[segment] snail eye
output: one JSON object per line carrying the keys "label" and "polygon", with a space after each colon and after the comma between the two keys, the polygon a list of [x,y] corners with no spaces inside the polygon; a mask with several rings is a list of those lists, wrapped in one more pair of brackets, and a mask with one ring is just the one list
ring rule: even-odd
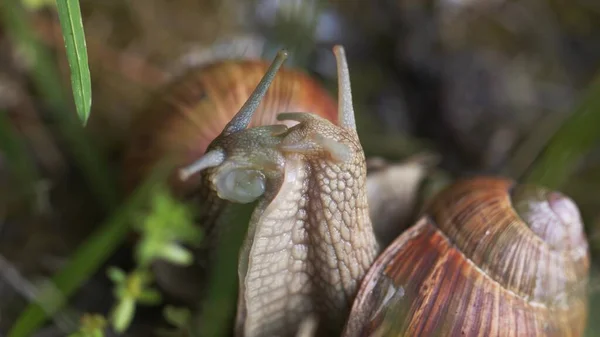
{"label": "snail eye", "polygon": [[240,169],[236,169],[223,173],[216,178],[215,184],[219,197],[235,202],[242,203],[249,203],[257,199],[265,193],[265,182],[266,178],[262,172],[256,170]]}

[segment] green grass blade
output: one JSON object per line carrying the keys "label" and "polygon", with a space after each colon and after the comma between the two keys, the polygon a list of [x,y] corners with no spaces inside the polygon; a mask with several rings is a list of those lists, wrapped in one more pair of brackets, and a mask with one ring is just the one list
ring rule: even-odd
{"label": "green grass blade", "polygon": [[[60,292],[64,300],[70,297],[106,260],[124,240],[130,230],[130,223],[132,218],[147,201],[159,184],[164,182],[172,165],[166,165],[158,168],[149,177],[120,208],[116,210],[113,214],[74,254],[70,261],[52,280],[55,286]],[[53,312],[46,312],[38,303],[31,303],[20,316],[13,326],[8,337],[29,337],[40,328],[48,316],[53,314],[63,307],[65,303],[50,303]]]}
{"label": "green grass blade", "polygon": [[578,164],[580,159],[587,153],[600,141],[600,73],[589,86],[585,97],[572,115],[551,139],[546,149],[535,163],[531,172],[527,175],[525,180],[531,183],[539,184],[551,188],[560,188],[569,178]]}
{"label": "green grass blade", "polygon": [[66,48],[67,57],[71,72],[71,79],[73,94],[77,112],[81,121],[86,124],[90,114],[91,104],[92,99],[91,94],[91,82],[86,45],[85,36],[79,3],[79,0],[57,0],[57,6],[61,28]]}
{"label": "green grass blade", "polygon": [[256,202],[245,204],[230,204],[227,212],[223,212],[215,227],[220,228],[228,227],[227,239],[220,243],[215,256],[216,261],[209,275],[207,297],[202,304],[201,316],[196,315],[193,324],[194,336],[225,336],[231,328],[229,324],[235,315],[237,302],[238,278],[238,256],[247,231],[247,225],[256,205]]}
{"label": "green grass blade", "polygon": [[66,99],[67,95],[60,79],[60,73],[51,54],[39,40],[36,35],[26,11],[21,5],[20,0],[0,0],[0,18],[3,22],[7,33],[17,49],[21,51],[24,56],[31,61],[31,78],[40,95],[40,99],[49,107],[52,115],[56,120],[56,126],[61,136],[68,145],[68,149],[78,165],[98,200],[106,210],[113,210],[119,199],[114,177],[101,153],[85,130],[76,114],[71,112],[71,108]]}

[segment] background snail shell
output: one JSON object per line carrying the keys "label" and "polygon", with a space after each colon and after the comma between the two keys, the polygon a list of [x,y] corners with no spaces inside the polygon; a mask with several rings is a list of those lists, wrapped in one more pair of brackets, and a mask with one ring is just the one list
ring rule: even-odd
{"label": "background snail shell", "polygon": [[374,335],[399,336],[582,336],[587,318],[586,288],[589,264],[588,246],[577,207],[570,199],[561,194],[534,187],[514,185],[510,180],[490,178],[476,178],[455,183],[436,196],[427,207],[423,217],[382,252],[365,278],[353,305],[344,336]]}
{"label": "background snail shell", "polygon": [[[126,191],[131,191],[144,177],[158,160],[169,158],[179,167],[189,164],[202,155],[210,143],[238,111],[251,94],[269,66],[269,62],[258,60],[223,60],[191,70],[166,87],[160,96],[150,102],[147,109],[138,114],[124,157],[124,183]],[[276,115],[282,112],[311,112],[333,121],[337,119],[337,104],[326,90],[308,75],[300,71],[289,68],[282,68],[278,73],[256,112],[250,126],[277,124]],[[184,182],[174,178],[170,183],[176,195],[182,195],[190,191],[198,180],[194,179]]]}

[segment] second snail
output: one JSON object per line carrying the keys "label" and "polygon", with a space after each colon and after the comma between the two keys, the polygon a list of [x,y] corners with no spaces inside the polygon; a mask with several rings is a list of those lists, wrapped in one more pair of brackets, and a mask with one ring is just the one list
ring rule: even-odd
{"label": "second snail", "polygon": [[[201,225],[212,234],[213,240],[226,240],[227,225],[218,221],[234,204],[254,202],[256,206],[249,221],[245,240],[239,252],[238,278],[239,286],[237,316],[231,331],[235,336],[297,336],[299,331],[308,336],[583,336],[587,318],[588,246],[577,206],[565,195],[539,187],[519,184],[505,178],[481,177],[457,181],[430,200],[415,223],[384,247],[368,210],[373,200],[367,198],[367,174],[366,161],[356,129],[349,70],[343,47],[335,46],[338,74],[338,101],[336,114],[310,112],[332,111],[326,97],[317,101],[325,102],[326,108],[312,107],[302,111],[278,105],[272,116],[256,119],[256,110],[264,111],[270,84],[282,80],[288,70],[278,73],[286,57],[286,52],[280,52],[252,93],[229,91],[225,80],[213,86],[211,91],[229,97],[248,96],[246,103],[237,105],[229,122],[199,114],[220,112],[225,105],[214,101],[211,112],[194,104],[207,95],[189,87],[185,110],[163,111],[163,115],[179,122],[153,123],[157,141],[169,141],[179,131],[200,138],[201,131],[178,126],[197,120],[211,127],[215,138],[204,147],[195,143],[179,143],[185,149],[197,148],[198,161],[181,163],[175,189],[181,189],[192,177],[197,182],[186,188],[186,195],[193,195],[198,208],[203,211]],[[130,170],[129,178],[140,179],[138,168]],[[152,152],[144,167],[160,159]]]}

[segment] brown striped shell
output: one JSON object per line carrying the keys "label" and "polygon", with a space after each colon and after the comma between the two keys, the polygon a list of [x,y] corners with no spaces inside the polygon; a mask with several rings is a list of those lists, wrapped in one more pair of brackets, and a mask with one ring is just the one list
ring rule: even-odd
{"label": "brown striped shell", "polygon": [[[130,191],[141,182],[158,160],[174,160],[177,167],[183,167],[200,158],[212,140],[218,135],[246,101],[269,67],[269,62],[254,60],[223,60],[187,72],[185,76],[174,81],[143,110],[133,124],[133,129],[124,158],[124,183],[126,191]],[[282,112],[311,112],[333,121],[337,121],[337,104],[325,89],[305,73],[289,68],[282,68],[277,74],[271,86],[254,115],[251,126],[277,124],[276,115]],[[171,184],[176,194],[181,195],[189,192],[197,181],[193,180],[184,182],[173,177]]]}
{"label": "brown striped shell", "polygon": [[586,286],[588,281],[589,263],[588,247],[578,209],[570,199],[561,194],[532,186],[516,185],[506,179],[476,178],[455,183],[433,199],[418,222],[384,250],[365,277],[352,308],[344,336],[563,336],[582,336],[587,318]]}

